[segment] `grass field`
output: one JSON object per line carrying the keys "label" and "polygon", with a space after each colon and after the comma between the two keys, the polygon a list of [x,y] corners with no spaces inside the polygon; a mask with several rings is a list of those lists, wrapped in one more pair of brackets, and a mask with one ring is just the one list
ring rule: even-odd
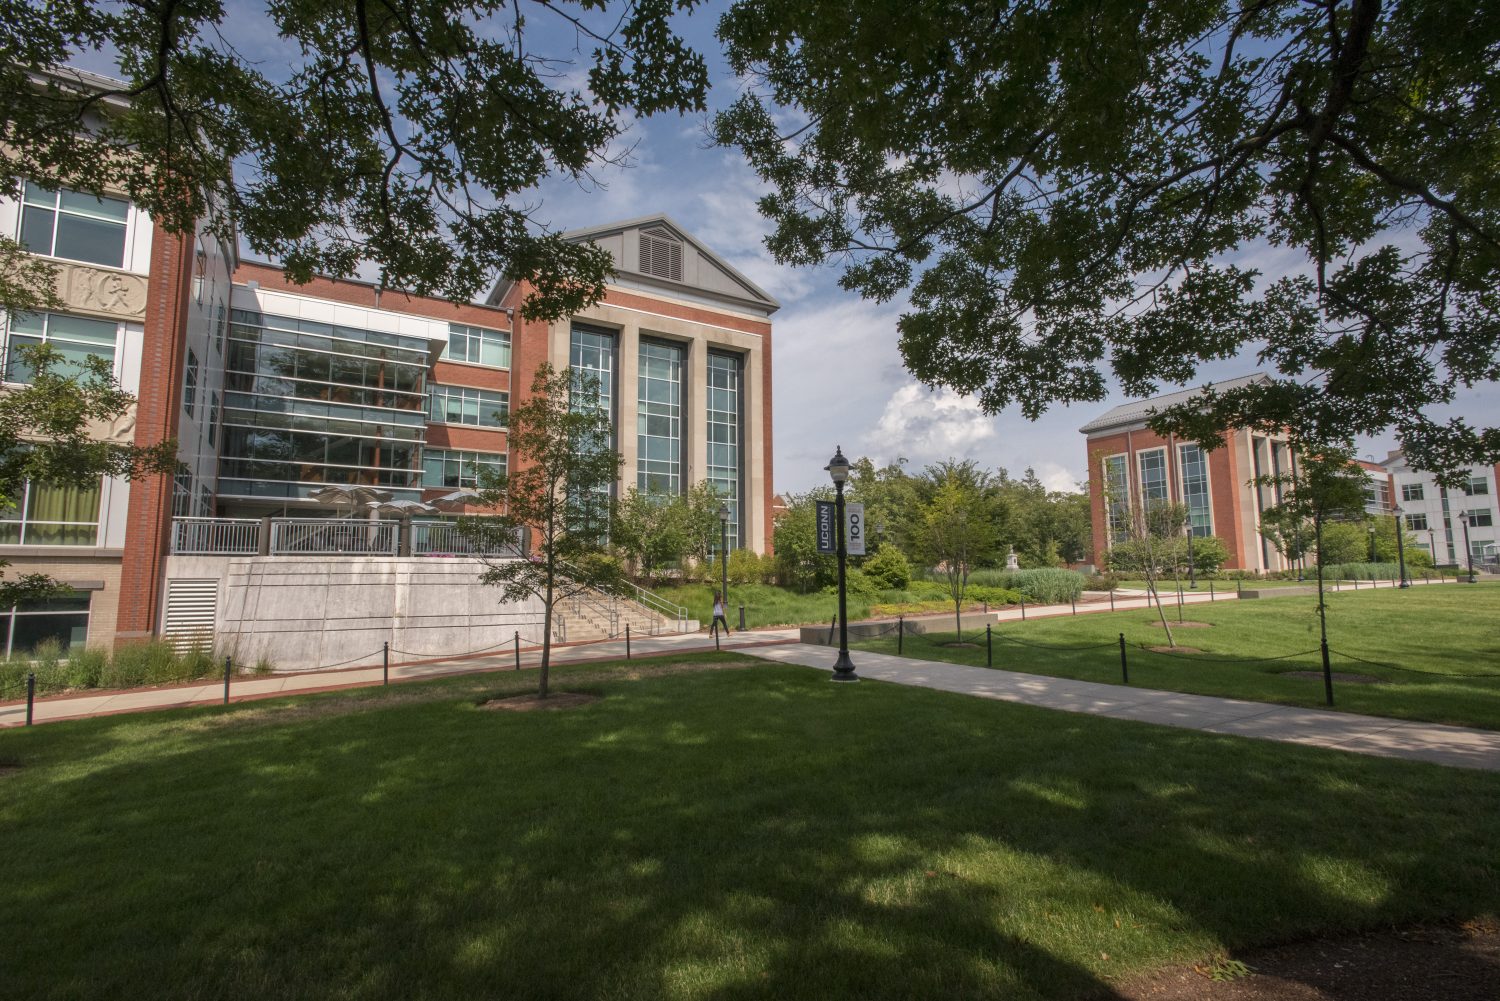
{"label": "grass field", "polygon": [[1151,968],[1315,933],[1500,914],[1500,776],[1079,716],[879,683],[835,687],[819,672],[701,656],[724,671],[638,661],[628,668],[560,668],[557,687],[603,697],[566,712],[492,713],[475,701],[531,682],[498,675],[210,709],[98,719],[0,733],[0,852],[7,861],[0,889],[0,994],[19,998],[684,999],[1080,998]]}
{"label": "grass field", "polygon": [[[1209,628],[1175,628],[1179,609],[1168,605],[1176,643],[1204,651],[1194,655],[1167,655],[1142,649],[1167,642],[1154,611],[1137,610],[1007,623],[994,628],[994,667],[1003,669],[1110,683],[1121,682],[1119,651],[1111,642],[1123,631],[1127,640],[1131,684],[1143,687],[1318,707],[1324,698],[1315,596],[1292,596],[1185,606],[1185,618],[1211,624]],[[1360,713],[1500,729],[1500,586],[1434,585],[1408,589],[1346,590],[1328,595],[1328,625],[1333,671],[1379,679],[1380,684],[1335,683],[1335,708]],[[979,647],[951,647],[952,632],[906,637],[903,647],[906,656],[985,666],[983,632],[964,637]],[[895,637],[857,645],[878,652],[896,653]],[[1295,657],[1246,663],[1233,661],[1301,653]],[[1293,672],[1319,672],[1317,677],[1294,677]],[[1092,650],[1056,649],[1094,645]]]}

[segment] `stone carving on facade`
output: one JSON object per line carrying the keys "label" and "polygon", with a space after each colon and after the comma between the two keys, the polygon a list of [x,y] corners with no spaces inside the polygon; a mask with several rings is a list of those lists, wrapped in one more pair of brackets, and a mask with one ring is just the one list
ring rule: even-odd
{"label": "stone carving on facade", "polygon": [[59,264],[58,283],[59,295],[70,310],[107,316],[113,318],[144,318],[146,303],[146,281],[140,276],[107,269],[75,265]]}
{"label": "stone carving on facade", "polygon": [[137,405],[133,402],[125,411],[110,421],[90,421],[88,427],[89,436],[92,440],[123,444],[132,444],[134,440],[137,418]]}

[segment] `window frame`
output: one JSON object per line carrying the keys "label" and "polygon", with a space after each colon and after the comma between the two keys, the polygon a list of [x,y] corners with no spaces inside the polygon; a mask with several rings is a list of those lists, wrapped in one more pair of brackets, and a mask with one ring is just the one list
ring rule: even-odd
{"label": "window frame", "polygon": [[[508,472],[508,455],[505,451],[493,452],[479,450],[424,446],[422,456],[422,489],[477,489],[479,474],[487,467],[498,467],[498,471],[502,476]],[[428,480],[428,463],[433,460],[442,461],[444,468],[442,479],[446,479],[447,463],[456,462],[458,466],[458,474],[455,483],[435,483]],[[472,462],[474,470],[473,475],[467,475],[464,470]]]}
{"label": "window frame", "polygon": [[[34,519],[30,517],[34,496],[34,481],[24,480],[20,501],[16,506],[0,509],[0,525],[18,525],[16,542],[0,542],[0,546],[46,547],[67,550],[98,548],[102,534],[103,496],[102,477],[95,489],[96,502],[93,521],[67,521]],[[89,526],[93,528],[92,541],[78,543],[37,541],[29,538],[32,525],[81,528]],[[13,518],[4,516],[13,511],[19,512],[19,517]],[[63,485],[62,489],[81,489]]]}
{"label": "window frame", "polygon": [[[74,609],[50,610],[32,608],[22,609],[23,605],[47,604],[35,602],[21,603],[0,609],[0,619],[4,619],[4,635],[3,654],[8,658],[14,655],[14,638],[17,616],[40,617],[70,617],[83,616],[84,636],[80,648],[87,645],[92,624],[92,592],[84,590],[56,598],[51,601],[82,600],[85,606],[82,610]],[[71,638],[64,650],[74,649]]]}
{"label": "window frame", "polygon": [[[30,385],[30,383],[11,379],[10,373],[14,363],[12,356],[11,339],[17,332],[14,325],[17,319],[24,316],[42,318],[43,331],[41,336],[42,344],[51,343],[56,339],[52,332],[52,318],[61,317],[80,320],[114,327],[114,340],[110,348],[110,369],[115,378],[119,379],[121,358],[122,322],[118,321],[52,310],[43,310],[30,313],[8,313],[4,319],[3,339],[0,343],[4,350],[4,365],[0,372],[0,382],[11,385]],[[90,342],[72,340],[64,335],[61,342],[74,345],[85,344]],[[19,336],[33,338],[38,335],[22,331]],[[97,357],[103,356],[90,352]]]}
{"label": "window frame", "polygon": [[[1188,514],[1188,531],[1194,538],[1208,538],[1214,536],[1214,519],[1212,485],[1212,477],[1209,460],[1209,452],[1196,442],[1183,442],[1177,444],[1177,467],[1179,494],[1182,503]],[[1195,449],[1202,467],[1203,495],[1207,520],[1205,530],[1200,532],[1199,527],[1193,523],[1193,508],[1189,497],[1187,479],[1187,462],[1184,457],[1186,449]]]}
{"label": "window frame", "polygon": [[1424,484],[1420,483],[1401,484],[1401,498],[1403,503],[1421,501],[1425,501],[1425,493]]}
{"label": "window frame", "polygon": [[[131,252],[136,214],[131,200],[114,195],[103,195],[99,200],[123,203],[125,208],[124,221],[118,222],[89,216],[61,207],[63,192],[84,197],[97,197],[85,192],[60,186],[51,192],[36,180],[24,180],[18,193],[15,238],[27,253],[52,260],[69,262],[92,267],[101,267],[124,271],[131,270]],[[120,225],[122,229],[120,263],[114,264],[56,254],[59,224],[65,214],[109,225]],[[52,212],[52,219],[48,252],[44,253],[25,246],[24,235],[27,208]],[[28,201],[27,184],[29,184],[52,196],[52,206],[48,208]]]}
{"label": "window frame", "polygon": [[[509,392],[504,390],[485,389],[454,384],[433,382],[428,384],[428,423],[478,428],[503,431],[508,430]],[[499,397],[499,423],[491,424],[484,421],[485,407],[484,394]],[[446,402],[452,395],[452,391],[458,391],[460,401],[459,420],[448,420]],[[475,421],[465,420],[468,394],[475,394]],[[441,392],[445,404],[442,417],[437,416],[436,403]]]}
{"label": "window frame", "polygon": [[[449,322],[449,339],[438,360],[449,363],[466,365],[494,370],[509,371],[511,367],[513,346],[511,331],[477,325]],[[458,358],[451,354],[456,336],[464,340],[466,354],[472,344],[478,344],[478,353],[482,357],[486,333],[503,340],[504,364],[496,364],[473,358]]]}

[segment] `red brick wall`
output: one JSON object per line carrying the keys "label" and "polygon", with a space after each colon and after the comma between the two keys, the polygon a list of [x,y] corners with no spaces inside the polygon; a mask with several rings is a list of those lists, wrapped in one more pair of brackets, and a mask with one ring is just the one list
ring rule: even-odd
{"label": "red brick wall", "polygon": [[[187,313],[193,254],[191,234],[176,236],[159,229],[153,237],[137,402],[136,444],[146,446],[174,438],[178,432],[179,400],[183,378]],[[164,567],[169,538],[172,504],[172,476],[159,474],[131,483],[127,516],[126,542],[121,565],[119,613],[116,630],[116,640],[138,640],[154,635],[158,625]]]}
{"label": "red brick wall", "polygon": [[378,308],[440,320],[471,324],[501,330],[510,329],[511,325],[505,309],[472,303],[459,303],[437,298],[413,296],[398,291],[382,290],[368,283],[343,279],[315,277],[305,285],[298,285],[287,279],[281,268],[261,262],[248,261],[239,263],[232,278],[237,284],[255,280],[265,289],[319,298],[359,306]]}

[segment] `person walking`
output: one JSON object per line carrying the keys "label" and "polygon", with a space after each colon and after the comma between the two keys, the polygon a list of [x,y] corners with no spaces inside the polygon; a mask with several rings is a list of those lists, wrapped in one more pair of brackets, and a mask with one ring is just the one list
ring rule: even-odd
{"label": "person walking", "polygon": [[713,603],[713,618],[711,626],[711,634],[716,635],[718,627],[722,623],[725,635],[729,635],[730,630],[725,615],[725,609],[721,593],[715,592]]}

